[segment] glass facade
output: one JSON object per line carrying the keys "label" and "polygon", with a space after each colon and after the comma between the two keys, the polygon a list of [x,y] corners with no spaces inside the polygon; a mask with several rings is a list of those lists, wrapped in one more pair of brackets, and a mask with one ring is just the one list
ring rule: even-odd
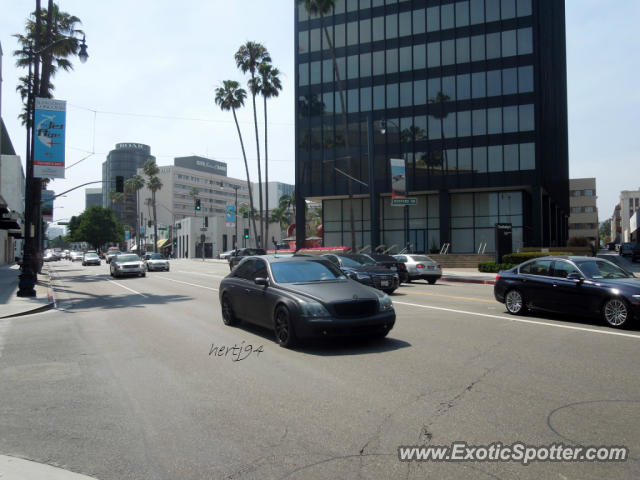
{"label": "glass facade", "polygon": [[[524,243],[523,213],[539,161],[537,125],[541,122],[537,86],[541,65],[537,56],[535,11],[544,0],[338,0],[334,12],[323,19],[308,16],[302,4],[297,7],[296,37],[297,43],[296,68],[297,115],[296,124],[298,183],[305,197],[345,196],[348,181],[334,169],[341,168],[366,184],[372,183],[381,197],[390,192],[389,158],[405,158],[409,192],[440,192],[425,196],[424,220],[438,223],[437,228],[411,220],[422,207],[410,207],[407,221],[402,208],[391,208],[387,199],[380,206],[380,243],[403,245],[407,240],[423,251],[431,250],[432,239],[438,247],[448,239],[454,251],[475,251],[487,228],[471,222],[473,235],[456,226],[454,206],[471,200],[471,218],[475,218],[474,193],[457,200],[455,189],[494,189],[492,195],[521,186],[524,193],[510,195],[520,201],[518,225],[514,225],[514,242]],[[344,206],[342,200],[325,200],[325,244],[345,243],[344,226],[337,228]],[[359,212],[358,245],[367,245],[368,199],[363,199],[355,210]],[[430,203],[433,196],[449,210],[449,219],[440,218],[440,210]],[[368,187],[353,183],[354,194],[367,195]],[[335,46],[335,66],[329,47]],[[381,120],[387,124],[383,134],[379,127]],[[501,213],[480,215],[497,219]],[[398,215],[403,226],[397,229]],[[449,197],[443,203],[442,191]],[[487,252],[494,246],[488,241]]]}

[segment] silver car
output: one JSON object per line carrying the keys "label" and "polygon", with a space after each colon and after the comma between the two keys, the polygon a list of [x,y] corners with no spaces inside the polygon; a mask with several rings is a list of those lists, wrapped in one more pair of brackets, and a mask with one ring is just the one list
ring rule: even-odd
{"label": "silver car", "polygon": [[394,255],[394,258],[402,262],[406,265],[409,276],[409,281],[419,279],[423,279],[427,280],[429,284],[435,284],[437,280],[441,278],[442,274],[442,270],[440,265],[429,257],[425,255],[403,254],[401,255]]}
{"label": "silver car", "polygon": [[129,275],[146,276],[146,270],[143,261],[135,254],[121,254],[113,257],[110,263],[110,276],[117,277]]}
{"label": "silver car", "polygon": [[170,271],[169,261],[163,255],[158,253],[151,254],[144,262],[147,271]]}

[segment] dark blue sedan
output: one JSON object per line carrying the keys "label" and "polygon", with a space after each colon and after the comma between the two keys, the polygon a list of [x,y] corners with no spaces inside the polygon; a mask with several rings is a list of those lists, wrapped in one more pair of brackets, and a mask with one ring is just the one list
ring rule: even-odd
{"label": "dark blue sedan", "polygon": [[500,272],[494,287],[495,299],[505,304],[508,311],[514,315],[523,314],[532,309],[589,316],[601,316],[610,326],[618,328],[628,326],[633,318],[640,318],[640,280],[611,262],[600,258],[571,256],[563,257],[548,256],[525,262],[509,270]]}

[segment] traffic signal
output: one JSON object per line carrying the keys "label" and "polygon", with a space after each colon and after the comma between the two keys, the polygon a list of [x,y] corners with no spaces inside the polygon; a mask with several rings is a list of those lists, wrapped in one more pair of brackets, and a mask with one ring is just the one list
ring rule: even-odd
{"label": "traffic signal", "polygon": [[246,228],[244,230],[244,238],[247,239],[249,238],[249,230],[250,229]]}
{"label": "traffic signal", "polygon": [[173,246],[176,247],[177,245],[177,241],[175,238],[173,241]]}
{"label": "traffic signal", "polygon": [[124,176],[116,176],[116,192],[123,193],[124,193]]}
{"label": "traffic signal", "polygon": [[201,203],[200,199],[196,199],[195,202],[195,209],[196,211],[200,211],[201,209]]}

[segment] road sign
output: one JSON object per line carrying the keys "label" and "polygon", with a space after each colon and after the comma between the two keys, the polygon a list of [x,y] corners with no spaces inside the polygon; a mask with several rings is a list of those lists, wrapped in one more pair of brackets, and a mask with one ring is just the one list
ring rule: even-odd
{"label": "road sign", "polygon": [[417,198],[415,197],[408,197],[406,198],[392,198],[391,202],[391,206],[398,206],[413,205],[417,205]]}

